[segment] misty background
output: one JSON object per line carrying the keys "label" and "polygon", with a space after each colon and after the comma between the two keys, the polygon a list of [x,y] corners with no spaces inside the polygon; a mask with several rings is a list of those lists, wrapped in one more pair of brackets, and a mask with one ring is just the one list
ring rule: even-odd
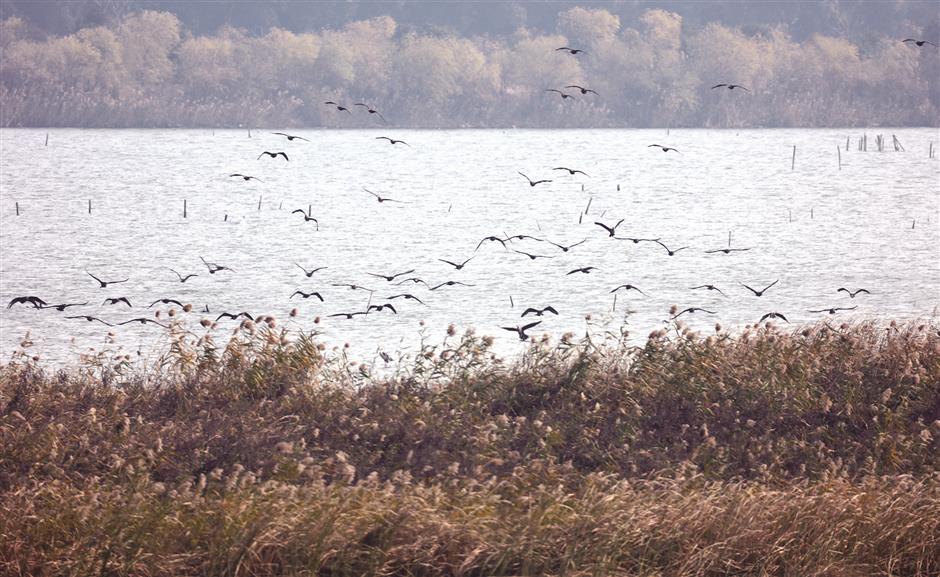
{"label": "misty background", "polygon": [[[902,38],[925,38],[940,45],[940,8],[937,2],[893,1],[750,2],[735,0],[704,2],[345,2],[189,2],[126,0],[89,0],[66,2],[6,0],[0,5],[0,125],[116,127],[237,126],[375,127],[381,122],[360,108],[347,115],[322,102],[366,102],[379,110],[393,127],[727,127],[940,126],[940,49],[901,43]],[[600,95],[576,93],[576,103],[544,90],[571,84],[591,87]],[[709,89],[721,81],[743,84],[751,93]],[[577,57],[554,49],[566,45],[588,50]]]}

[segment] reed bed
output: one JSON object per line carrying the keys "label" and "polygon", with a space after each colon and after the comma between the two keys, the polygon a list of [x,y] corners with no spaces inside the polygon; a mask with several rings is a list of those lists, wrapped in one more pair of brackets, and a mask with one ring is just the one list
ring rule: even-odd
{"label": "reed bed", "polygon": [[940,333],[932,323],[824,325],[785,330],[766,325],[734,333],[697,334],[678,324],[654,333],[639,347],[620,337],[540,340],[509,361],[493,353],[491,338],[450,330],[445,341],[407,357],[363,365],[324,350],[313,335],[290,335],[271,324],[248,324],[223,345],[173,325],[169,351],[156,366],[140,367],[126,358],[95,358],[67,371],[49,372],[24,353],[0,368],[0,575],[696,575],[853,576],[940,575]]}

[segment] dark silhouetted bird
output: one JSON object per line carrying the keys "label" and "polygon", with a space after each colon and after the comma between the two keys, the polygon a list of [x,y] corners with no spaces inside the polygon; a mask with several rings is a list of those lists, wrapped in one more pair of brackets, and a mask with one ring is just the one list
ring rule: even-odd
{"label": "dark silhouetted bird", "polygon": [[530,329],[540,324],[542,320],[522,326],[510,327],[499,327],[508,331],[517,333],[521,341],[525,341],[529,338],[526,332]]}
{"label": "dark silhouetted bird", "polygon": [[472,256],[460,263],[456,263],[445,259],[437,259],[441,262],[443,262],[452,266],[457,270],[461,270],[465,267],[468,262],[475,257]]}
{"label": "dark silhouetted bird", "polygon": [[445,286],[453,286],[458,285],[471,287],[475,285],[465,283],[458,281],[446,281],[433,287],[430,287],[429,290],[433,291],[441,288]]}
{"label": "dark silhouetted bird", "polygon": [[610,291],[610,293],[614,293],[621,289],[626,290],[634,290],[640,293],[645,296],[649,296],[646,293],[637,287],[631,284],[624,284],[617,287]]}
{"label": "dark silhouetted bird", "polygon": [[750,91],[742,85],[736,84],[732,84],[722,83],[710,87],[713,89],[724,87],[728,88],[730,90],[734,90],[735,88],[739,88],[745,91]]}
{"label": "dark silhouetted bird", "polygon": [[565,274],[566,276],[578,273],[589,274],[593,271],[598,269],[592,266],[588,266],[574,269]]}
{"label": "dark silhouetted bird", "polygon": [[100,279],[94,275],[86,271],[86,273],[90,276],[100,284],[100,288],[105,288],[111,284],[117,284],[127,282],[129,279],[118,280],[114,281],[104,281]]}
{"label": "dark silhouetted bird", "polygon": [[416,269],[409,269],[409,270],[399,273],[392,275],[385,275],[373,273],[366,273],[372,276],[379,278],[382,278],[389,282],[391,282],[397,278],[397,277],[412,273]]}
{"label": "dark silhouetted bird", "polygon": [[909,38],[901,41],[904,43],[912,42],[919,47],[923,47],[926,43],[932,46],[937,47],[937,45],[927,40],[921,40]]}
{"label": "dark silhouetted bird", "polygon": [[595,221],[594,224],[601,227],[607,231],[609,237],[615,237],[616,229],[623,223],[625,219],[620,219],[616,224],[611,227],[601,222]]}
{"label": "dark silhouetted bird", "polygon": [[85,315],[79,315],[75,316],[66,316],[65,319],[82,319],[89,322],[96,321],[101,323],[107,326],[116,326],[111,323],[109,323],[99,318],[93,316]]}
{"label": "dark silhouetted bird", "polygon": [[388,303],[378,305],[368,305],[366,313],[373,311],[381,312],[383,310],[390,310],[393,314],[397,314],[397,311],[392,304]]}
{"label": "dark silhouetted bird", "polygon": [[544,183],[549,183],[553,181],[548,179],[543,179],[535,181],[534,181],[523,173],[517,171],[518,173],[519,174],[526,178],[529,183],[530,187],[534,187],[539,184]]}
{"label": "dark silhouetted bird", "polygon": [[348,320],[352,319],[355,316],[368,314],[364,310],[359,312],[345,313],[338,313],[327,315],[330,317],[344,317]]}
{"label": "dark silhouetted bird", "polygon": [[284,156],[285,161],[289,161],[288,155],[282,151],[276,152],[264,151],[259,155],[258,159],[266,155],[272,158],[275,158],[279,156]]}
{"label": "dark silhouetted bird", "polygon": [[648,145],[648,147],[656,147],[660,148],[663,152],[667,152],[671,150],[681,154],[676,148],[670,147],[665,146],[657,144],[650,144],[652,145]]}
{"label": "dark silhouetted bird", "polygon": [[280,132],[274,132],[271,134],[280,135],[286,137],[288,141],[292,141],[296,139],[297,139],[309,142],[309,140],[303,137],[298,136]]}
{"label": "dark silhouetted bird", "polygon": [[344,111],[348,113],[348,114],[352,114],[351,113],[348,108],[337,103],[333,101],[327,101],[323,103],[327,105],[331,105],[335,106],[338,111]]}
{"label": "dark silhouetted bird", "polygon": [[134,323],[139,323],[143,325],[148,324],[153,324],[165,328],[169,328],[168,326],[155,320],[149,318],[141,317],[131,319],[117,324],[118,326],[123,325]]}
{"label": "dark silhouetted bird", "polygon": [[389,141],[390,145],[400,144],[398,143],[403,144],[410,147],[410,145],[406,142],[402,140],[398,140],[390,138],[391,137],[382,136],[380,137],[376,137],[376,139],[383,139]]}
{"label": "dark silhouetted bird", "polygon": [[853,292],[846,288],[842,287],[837,290],[837,292],[845,292],[853,299],[860,293],[870,294],[869,290],[862,288],[858,289]]}
{"label": "dark silhouetted bird", "polygon": [[407,293],[402,293],[404,294],[399,294],[387,297],[388,300],[393,300],[397,298],[403,298],[407,300],[413,300],[418,302],[421,304],[425,304],[421,299],[411,294]]}
{"label": "dark silhouetted bird", "polygon": [[159,299],[155,301],[150,305],[146,308],[151,308],[157,304],[175,304],[183,308],[184,304],[177,300],[169,298],[162,298],[164,299]]}
{"label": "dark silhouetted bird", "polygon": [[354,106],[358,106],[366,108],[367,112],[371,115],[377,115],[384,122],[386,121],[384,117],[381,113],[372,107],[366,104],[362,103],[354,103]]}
{"label": "dark silhouetted bird", "polygon": [[107,298],[102,302],[102,306],[107,305],[114,305],[123,302],[127,307],[131,308],[132,306],[131,302],[129,301],[127,297],[117,297],[115,298]]}
{"label": "dark silhouetted bird", "polygon": [[228,318],[234,320],[236,320],[243,317],[249,320],[254,320],[251,314],[246,312],[242,312],[235,314],[230,313],[226,312],[222,312],[216,319],[216,322],[223,318]]}
{"label": "dark silhouetted bird", "polygon": [[506,249],[505,240],[495,236],[487,236],[479,242],[475,250],[475,251],[479,249],[482,244],[487,241],[498,242]]}
{"label": "dark silhouetted bird", "polygon": [[513,249],[513,252],[524,255],[532,260],[536,260],[538,258],[556,258],[553,256],[541,255],[533,254]]}
{"label": "dark silhouetted bird", "polygon": [[672,317],[673,320],[685,313],[690,313],[690,314],[701,311],[710,314],[717,314],[713,311],[710,311],[706,309],[697,307],[690,307],[681,311]]}
{"label": "dark silhouetted bird", "polygon": [[170,270],[176,274],[179,280],[179,282],[184,283],[190,278],[197,276],[199,275],[195,274],[188,274],[185,276],[182,275],[178,272],[171,268],[167,270]]}
{"label": "dark silhouetted bird", "polygon": [[214,274],[221,271],[226,270],[233,272],[235,272],[234,270],[228,267],[209,262],[204,259],[201,255],[200,258],[205,265],[206,265],[208,269],[210,274]]}
{"label": "dark silhouetted bird", "polygon": [[756,290],[751,287],[747,285],[742,283],[742,287],[743,286],[752,292],[755,296],[760,297],[769,289],[779,282],[779,278],[764,288],[760,290]]}
{"label": "dark silhouetted bird", "polygon": [[576,55],[582,53],[587,54],[586,50],[581,49],[577,49],[565,46],[555,49],[555,51],[565,51],[572,55]]}
{"label": "dark silhouetted bird", "polygon": [[546,313],[551,313],[557,316],[558,314],[557,310],[550,306],[543,307],[545,308],[538,309],[531,307],[527,308],[523,312],[521,316],[524,317],[530,314],[541,317]]}
{"label": "dark silhouetted bird", "polygon": [[304,210],[300,209],[296,209],[291,212],[291,214],[300,213],[303,217],[306,223],[312,221],[316,224],[318,229],[318,220],[314,217],[308,215]]}
{"label": "dark silhouetted bird", "polygon": [[690,248],[687,246],[681,247],[673,250],[668,248],[665,244],[658,240],[655,241],[655,243],[663,247],[667,252],[668,256],[674,256],[677,252]]}
{"label": "dark silhouetted bird", "polygon": [[367,192],[376,198],[379,203],[387,202],[404,203],[401,201],[386,197],[383,197],[363,187],[363,190]]}
{"label": "dark silhouetted bird", "polygon": [[849,311],[857,309],[857,305],[850,307],[837,307],[827,308],[816,310],[809,310],[809,312],[814,313],[827,313],[831,315],[835,314],[839,311]]}
{"label": "dark silhouetted bird", "polygon": [[706,285],[695,286],[697,287],[693,287],[689,290],[706,289],[707,289],[711,291],[716,291],[723,295],[724,296],[726,296],[725,293],[715,286],[710,284],[704,284]]}
{"label": "dark silhouetted bird", "polygon": [[33,306],[33,308],[39,309],[48,304],[45,301],[38,297],[34,296],[20,296],[12,299],[9,303],[7,308],[12,308],[13,305],[20,304],[29,304]]}
{"label": "dark silhouetted bird", "polygon": [[559,248],[564,252],[568,252],[570,249],[580,245],[584,243],[588,239],[583,239],[583,240],[573,244],[567,246],[550,241],[545,241]]}
{"label": "dark silhouetted bird", "polygon": [[582,95],[587,95],[585,94],[592,93],[598,96],[598,94],[595,90],[584,87],[577,85],[568,85],[564,88],[575,88],[579,90]]}
{"label": "dark silhouetted bird", "polygon": [[758,323],[765,321],[766,319],[779,318],[785,322],[789,323],[788,319],[784,315],[780,313],[774,312],[770,312],[765,314],[759,319]]}
{"label": "dark silhouetted bird", "polygon": [[321,270],[329,268],[325,266],[315,268],[311,270],[307,270],[302,266],[295,262],[294,264],[302,270],[307,278],[311,278],[313,274]]}
{"label": "dark silhouetted bird", "polygon": [[246,175],[238,173],[234,173],[229,175],[231,177],[241,177],[244,181],[255,180],[262,182],[261,180],[256,177],[248,175]]}
{"label": "dark silhouetted bird", "polygon": [[568,171],[570,175],[574,175],[578,173],[582,174],[585,176],[589,176],[588,174],[583,171],[575,169],[573,169],[565,167],[555,167],[551,170],[561,170]]}
{"label": "dark silhouetted bird", "polygon": [[66,310],[68,308],[74,306],[84,306],[89,303],[85,302],[83,303],[67,303],[52,305],[45,305],[39,308],[47,309],[48,308],[55,309],[61,312]]}
{"label": "dark silhouetted bird", "polygon": [[715,249],[703,251],[707,254],[720,253],[729,254],[733,252],[740,252],[752,250],[749,248],[724,248],[720,249]]}
{"label": "dark silhouetted bird", "polygon": [[314,296],[322,302],[324,302],[323,298],[319,292],[314,292],[306,293],[297,289],[290,297],[292,300],[294,296],[299,295],[304,299],[307,299]]}
{"label": "dark silhouetted bird", "polygon": [[545,92],[551,92],[558,93],[562,100],[565,100],[570,99],[574,101],[578,100],[573,96],[556,89],[546,89]]}

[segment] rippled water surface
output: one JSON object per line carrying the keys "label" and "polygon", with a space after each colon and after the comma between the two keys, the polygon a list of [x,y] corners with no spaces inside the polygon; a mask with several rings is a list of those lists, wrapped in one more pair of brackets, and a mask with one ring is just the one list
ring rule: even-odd
{"label": "rippled water surface", "polygon": [[[869,129],[869,152],[856,151],[861,130],[759,130],[391,131],[296,131],[311,142],[292,141],[261,131],[161,130],[53,130],[45,147],[45,129],[3,130],[0,199],[0,296],[36,295],[51,303],[88,302],[63,312],[17,306],[0,310],[0,355],[8,359],[28,331],[36,354],[60,363],[94,346],[150,351],[165,345],[162,329],[134,324],[112,328],[117,345],[106,345],[107,326],[64,317],[88,313],[114,323],[155,313],[148,304],[166,296],[213,312],[183,315],[191,325],[223,311],[273,314],[287,327],[320,330],[329,344],[352,343],[354,355],[369,357],[377,350],[415,350],[422,319],[436,341],[450,323],[498,336],[501,351],[514,351],[519,339],[498,327],[516,325],[525,307],[552,305],[561,314],[545,317],[533,333],[585,332],[586,318],[640,335],[663,326],[671,305],[701,307],[717,312],[682,315],[693,327],[742,326],[773,310],[797,324],[830,317],[809,309],[856,306],[834,318],[935,318],[940,300],[940,162],[927,156],[930,141],[939,142],[937,129]],[[413,293],[427,304],[395,299],[398,315],[385,311],[348,320],[326,315],[360,310],[401,292]],[[431,291],[421,284],[394,285],[367,273],[392,274],[411,269],[432,286],[450,280],[467,283]],[[526,240],[475,247],[484,236],[526,234],[563,244],[584,243],[565,253],[549,243]],[[670,248],[690,246],[670,257],[660,245],[613,239],[593,221],[612,224],[622,219],[617,237],[659,238]],[[907,151],[873,151],[876,133],[896,134]],[[320,291],[326,302],[289,297],[297,289]],[[199,256],[235,269],[209,275]],[[134,308],[101,305],[105,297],[127,296]],[[616,304],[610,290],[627,282],[648,293],[618,293]],[[128,282],[101,289],[85,270],[106,280],[129,278]],[[758,298],[741,285],[762,287],[778,279],[779,283]],[[263,150],[287,152],[291,160],[256,158]],[[291,211],[311,207],[320,228]],[[328,268],[307,278],[294,263]],[[835,291],[840,287],[869,289],[854,299]],[[703,252],[728,246],[752,249],[726,255]],[[516,171],[553,182],[531,187]],[[385,133],[408,142],[410,147],[374,140]],[[378,203],[363,187],[404,203]],[[558,165],[582,169],[589,177],[551,170]],[[199,275],[181,285],[170,269]],[[459,271],[437,259],[460,261],[475,258]],[[234,172],[256,175],[263,183],[227,177]],[[339,288],[332,283],[357,283],[375,292]],[[682,154],[647,147],[653,143],[675,146]],[[223,320],[216,330],[226,335],[237,323]],[[585,265],[597,268],[589,274],[565,274]],[[715,284],[726,296],[691,286]],[[513,249],[552,258],[531,260]]]}

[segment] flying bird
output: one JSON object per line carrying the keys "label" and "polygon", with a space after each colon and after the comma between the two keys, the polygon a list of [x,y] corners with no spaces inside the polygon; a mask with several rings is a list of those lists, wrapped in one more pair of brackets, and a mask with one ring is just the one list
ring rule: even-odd
{"label": "flying bird", "polygon": [[325,266],[315,268],[309,271],[302,266],[295,262],[294,264],[302,270],[307,278],[311,278],[313,274],[321,270],[329,268]]}
{"label": "flying bird", "polygon": [[937,45],[927,40],[921,40],[909,38],[901,41],[904,43],[913,42],[916,46],[921,47],[925,46],[923,44],[928,44],[937,47]]}
{"label": "flying bird", "polygon": [[780,313],[774,312],[769,312],[761,317],[758,322],[759,323],[765,321],[766,319],[779,318],[785,322],[789,323],[788,319],[784,315]]}
{"label": "flying bird", "polygon": [[78,315],[76,316],[66,316],[65,319],[81,319],[85,320],[89,322],[96,321],[101,323],[107,326],[114,326],[114,325],[94,316],[84,315]]}
{"label": "flying bird", "polygon": [[429,287],[429,290],[433,291],[446,286],[450,286],[459,285],[472,287],[472,285],[458,281],[453,281],[449,280],[439,284],[433,287]]}
{"label": "flying bird", "polygon": [[645,296],[649,296],[646,293],[637,287],[631,284],[624,284],[617,287],[610,291],[610,293],[614,293],[621,289],[626,290],[634,290]]}
{"label": "flying bird", "polygon": [[842,287],[837,290],[837,292],[846,292],[850,297],[854,299],[859,293],[872,294],[866,289],[862,288],[858,289],[853,292],[846,288]]}
{"label": "flying bird", "polygon": [[715,286],[710,284],[706,284],[704,285],[697,286],[695,287],[691,287],[690,291],[691,290],[704,289],[702,288],[707,289],[711,291],[716,291],[723,295],[724,296],[726,296],[725,293]]}
{"label": "flying bird", "polygon": [[376,292],[372,289],[369,289],[365,287],[359,285],[346,283],[334,283],[330,286],[345,287],[351,290],[363,290],[371,293]]}
{"label": "flying bird", "polygon": [[585,95],[589,93],[594,93],[592,94],[598,95],[598,94],[595,90],[584,87],[577,85],[568,85],[564,87],[567,88],[574,88],[578,89],[581,93],[583,95]]}
{"label": "flying bird", "polygon": [[394,284],[397,286],[410,282],[414,284],[423,284],[430,289],[430,287],[427,282],[419,278],[415,277],[410,277]]}
{"label": "flying bird", "polygon": [[624,240],[631,241],[635,244],[642,242],[659,242],[660,238],[651,239],[643,238],[622,237],[618,237],[617,240]]}
{"label": "flying bird", "polygon": [[572,55],[576,55],[580,53],[588,54],[585,50],[572,48],[565,46],[555,49],[555,51],[565,51]]}
{"label": "flying bird", "polygon": [[234,173],[229,175],[229,177],[241,177],[244,181],[255,180],[262,182],[261,180],[256,177],[239,173]]}
{"label": "flying bird", "polygon": [[552,180],[546,179],[545,179],[534,181],[523,173],[522,173],[518,171],[517,172],[528,180],[530,187],[534,187],[539,184],[552,182]]}
{"label": "flying bird", "polygon": [[368,305],[366,313],[373,311],[381,312],[382,310],[387,309],[393,312],[393,314],[397,314],[397,311],[391,303],[387,303],[380,305]]}
{"label": "flying bird", "polygon": [[418,302],[421,304],[425,304],[421,299],[409,293],[402,293],[404,294],[399,294],[387,297],[388,300],[393,300],[397,298],[403,298],[407,300],[413,300]]}
{"label": "flying bird", "polygon": [[48,308],[55,309],[61,312],[64,311],[69,307],[76,306],[83,306],[89,304],[86,302],[84,303],[68,303],[53,305],[45,305],[39,308]]}
{"label": "flying bird", "polygon": [[409,270],[399,273],[392,275],[387,275],[372,273],[366,273],[372,276],[385,279],[387,282],[391,282],[397,278],[397,277],[412,273],[416,269],[409,269]]}
{"label": "flying bird", "polygon": [[386,197],[383,197],[363,187],[363,190],[367,192],[376,198],[379,203],[389,202],[404,203],[401,201]]}
{"label": "flying bird", "polygon": [[626,219],[622,219],[616,223],[613,227],[607,225],[601,222],[595,221],[594,224],[603,228],[608,232],[609,237],[614,237],[616,230],[622,223]]}
{"label": "flying bird", "polygon": [[335,106],[338,111],[344,111],[350,114],[352,114],[351,113],[348,108],[337,103],[333,101],[327,101],[323,103],[327,105],[331,105]]}
{"label": "flying bird", "polygon": [[681,154],[676,148],[661,145],[657,144],[650,144],[652,145],[648,145],[648,147],[656,147],[660,148],[663,152],[667,152],[671,150]]}
{"label": "flying bird", "polygon": [[742,283],[742,287],[743,286],[752,292],[755,296],[760,297],[769,289],[780,281],[777,279],[769,285],[759,291],[752,288],[747,285]]}
{"label": "flying bird", "polygon": [[589,176],[588,174],[583,171],[575,169],[573,169],[565,167],[556,167],[551,170],[561,170],[568,171],[570,175],[574,175],[577,173],[583,174],[585,176]]}
{"label": "flying bird", "polygon": [[728,88],[730,90],[734,90],[735,88],[739,88],[745,91],[750,91],[742,85],[736,84],[731,84],[723,83],[710,87],[713,89],[724,87]]}
{"label": "flying bird", "polygon": [[673,250],[668,248],[665,244],[658,240],[655,241],[655,243],[663,247],[667,252],[668,256],[674,256],[677,252],[690,248],[687,246],[681,247]]}
{"label": "flying bird", "polygon": [[130,302],[127,297],[118,297],[114,298],[107,298],[102,302],[102,306],[107,305],[114,305],[123,302],[127,307],[131,308],[132,304]]}
{"label": "flying bird", "polygon": [[513,249],[514,252],[524,255],[528,257],[532,260],[536,260],[538,258],[555,258],[554,256],[540,255],[528,253],[526,252]]}
{"label": "flying bird", "polygon": [[363,103],[354,103],[354,106],[360,106],[366,108],[368,113],[376,115],[384,122],[386,121],[384,117],[381,113],[372,107],[367,105]]}
{"label": "flying bird", "polygon": [[410,145],[404,141],[402,140],[397,140],[389,137],[383,136],[379,137],[376,137],[376,139],[383,139],[389,141],[390,145],[401,144],[405,144],[405,145],[410,147]]}
{"label": "flying bird", "polygon": [[117,284],[127,282],[129,279],[118,280],[114,281],[103,281],[99,278],[92,274],[87,271],[84,271],[100,284],[100,288],[105,288],[111,284]]}
{"label": "flying bird", "polygon": [[313,296],[317,297],[321,302],[325,302],[323,298],[319,292],[314,292],[306,293],[300,290],[296,290],[289,298],[289,300],[294,298],[293,297],[299,294],[303,299],[307,299]]}
{"label": "flying bird", "polygon": [[296,139],[297,139],[309,142],[309,140],[303,137],[298,136],[280,132],[274,132],[271,134],[280,135],[286,137],[288,141],[292,141]]}
{"label": "flying bird", "polygon": [[119,326],[136,322],[142,324],[152,324],[157,325],[164,328],[169,328],[168,326],[161,323],[152,319],[143,317],[140,317],[132,319],[116,324]]}
{"label": "flying bird", "polygon": [[583,239],[583,240],[573,244],[567,246],[557,243],[550,241],[545,241],[559,248],[564,252],[568,252],[570,249],[580,245],[584,243],[588,239]]}
{"label": "flying bird", "polygon": [[33,308],[39,309],[47,305],[45,301],[38,297],[34,296],[20,296],[12,299],[9,303],[7,309],[12,308],[13,305],[18,304],[29,304],[33,306]]}
{"label": "flying bird", "polygon": [[445,259],[437,259],[441,262],[443,262],[452,266],[457,270],[462,270],[468,262],[474,258],[474,256],[472,256],[460,263],[456,263]]}
{"label": "flying bird", "polygon": [[222,312],[216,319],[216,322],[223,318],[228,318],[234,320],[243,317],[249,320],[255,320],[250,314],[246,312],[242,312],[235,314],[230,313],[226,312]]}
{"label": "flying bird", "polygon": [[162,298],[164,299],[159,299],[155,301],[150,305],[146,308],[151,308],[159,303],[166,304],[175,304],[183,308],[184,304],[177,300],[168,298]]}
{"label": "flying bird", "polygon": [[814,313],[827,313],[831,315],[835,314],[839,311],[848,311],[857,309],[857,305],[850,307],[837,307],[827,308],[816,310],[809,310],[809,312]]}
{"label": "flying bird", "polygon": [[475,250],[475,253],[480,247],[485,242],[490,241],[494,242],[498,242],[506,249],[505,243],[507,242],[503,239],[495,236],[487,236],[479,242]]}
{"label": "flying bird", "polygon": [[208,269],[210,274],[214,274],[220,271],[227,270],[232,272],[236,272],[234,270],[228,267],[208,262],[202,257],[200,255],[200,258],[205,265],[206,265]]}
{"label": "flying bird", "polygon": [[715,249],[703,251],[707,254],[720,253],[729,254],[733,252],[740,252],[752,250],[749,248],[724,248],[720,249]]}
{"label": "flying bird", "polygon": [[531,307],[527,308],[523,312],[521,316],[524,317],[530,314],[541,317],[546,313],[551,313],[557,316],[558,314],[557,310],[551,306],[547,306],[540,309],[538,309]]}
{"label": "flying bird", "polygon": [[314,217],[308,215],[304,210],[300,209],[296,209],[291,212],[291,214],[298,213],[302,214],[305,222],[313,221],[317,226],[318,230],[318,220]]}
{"label": "flying bird", "polygon": [[330,317],[344,317],[348,320],[353,318],[354,316],[361,315],[366,315],[367,313],[363,311],[358,312],[346,313],[338,313],[327,315]]}
{"label": "flying bird", "polygon": [[176,274],[179,279],[180,283],[185,283],[188,279],[199,275],[195,274],[187,274],[185,277],[178,272],[171,268],[167,270],[170,270]]}
{"label": "flying bird", "polygon": [[592,266],[583,267],[574,269],[565,274],[566,276],[571,275],[577,273],[590,274],[590,272],[598,269]]}
{"label": "flying bird", "polygon": [[264,151],[259,155],[258,159],[266,155],[272,158],[276,158],[279,156],[284,156],[285,161],[289,161],[288,155],[282,151],[276,152]]}
{"label": "flying bird", "polygon": [[524,341],[528,339],[528,335],[526,335],[526,331],[536,326],[542,322],[542,320],[522,326],[510,327],[499,327],[508,331],[517,333],[520,339],[520,340]]}
{"label": "flying bird", "polygon": [[685,313],[690,313],[690,314],[701,311],[710,314],[717,314],[713,311],[710,311],[706,309],[697,307],[690,307],[681,311],[672,317],[673,320]]}
{"label": "flying bird", "polygon": [[570,99],[574,101],[578,100],[573,96],[556,89],[546,89],[545,92],[554,92],[559,94],[562,100]]}

